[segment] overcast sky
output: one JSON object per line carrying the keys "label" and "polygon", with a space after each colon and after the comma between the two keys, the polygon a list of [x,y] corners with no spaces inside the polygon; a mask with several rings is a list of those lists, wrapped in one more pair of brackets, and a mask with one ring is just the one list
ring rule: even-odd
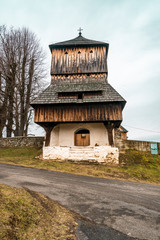
{"label": "overcast sky", "polygon": [[[67,0],[0,0],[0,25],[19,27],[27,27],[36,34],[40,41],[42,46],[47,54],[47,60],[48,74],[50,70],[51,55],[48,47],[49,44],[74,38],[78,35],[77,28],[83,27],[83,36],[87,38],[101,41],[105,41],[110,44],[109,48],[108,61],[109,75],[108,79],[110,84],[126,99],[127,103],[123,112],[123,121],[122,125],[129,130],[128,135],[129,139],[160,141],[160,0]],[[34,134],[40,134],[39,128],[33,128]],[[48,84],[50,81],[50,76],[48,75]]]}

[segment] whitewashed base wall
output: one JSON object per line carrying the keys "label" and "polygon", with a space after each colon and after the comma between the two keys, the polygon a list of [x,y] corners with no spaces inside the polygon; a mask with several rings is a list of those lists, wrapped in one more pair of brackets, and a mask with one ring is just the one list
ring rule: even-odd
{"label": "whitewashed base wall", "polygon": [[99,146],[91,147],[93,146],[81,147],[77,146],[71,147],[51,146],[43,147],[43,148],[43,159],[52,160],[63,160],[82,161],[86,161],[103,163],[110,164],[119,164],[119,152],[118,148],[109,146]]}

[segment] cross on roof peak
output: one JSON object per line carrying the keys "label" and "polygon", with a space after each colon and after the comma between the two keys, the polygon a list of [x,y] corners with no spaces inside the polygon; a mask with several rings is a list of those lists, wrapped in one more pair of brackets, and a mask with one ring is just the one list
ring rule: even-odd
{"label": "cross on roof peak", "polygon": [[83,35],[82,34],[83,29],[81,27],[76,31],[79,31],[79,36]]}

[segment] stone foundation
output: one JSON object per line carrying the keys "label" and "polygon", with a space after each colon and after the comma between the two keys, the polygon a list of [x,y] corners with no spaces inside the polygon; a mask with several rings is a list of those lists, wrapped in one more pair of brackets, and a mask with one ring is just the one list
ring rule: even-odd
{"label": "stone foundation", "polygon": [[[127,151],[125,150],[130,150],[145,151],[149,152],[151,151],[150,146],[150,145],[152,141],[151,142],[147,141],[129,140],[115,139],[115,145],[119,150],[120,153],[124,153]],[[158,147],[158,154],[160,154],[160,142],[156,142]]]}
{"label": "stone foundation", "polygon": [[47,160],[62,160],[83,161],[96,162],[100,163],[113,164],[115,165],[119,164],[119,152],[118,148],[113,147],[109,146],[101,146],[89,147],[91,146],[83,147],[76,147],[78,146],[70,147],[51,146],[45,147],[44,145],[43,150],[43,158]]}

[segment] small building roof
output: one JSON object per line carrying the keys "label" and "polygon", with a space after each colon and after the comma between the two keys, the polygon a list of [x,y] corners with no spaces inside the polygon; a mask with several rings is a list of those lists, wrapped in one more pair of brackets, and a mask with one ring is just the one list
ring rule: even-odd
{"label": "small building roof", "polygon": [[129,131],[121,125],[120,126],[119,128],[120,132],[127,133]]}
{"label": "small building roof", "polygon": [[[69,103],[67,104],[74,103],[80,103],[78,102],[85,103],[90,103],[107,102],[111,103],[112,102],[121,102],[124,106],[126,102],[124,98],[109,84],[107,83],[83,83],[79,84],[75,83],[69,83],[71,84],[55,85],[51,85],[47,87],[38,97],[34,99],[31,103],[32,106],[42,104],[58,104]],[[76,98],[75,97],[71,98],[58,98],[58,93],[67,92],[87,92],[89,91],[102,91],[102,95],[98,96],[89,96],[84,98],[80,101]]]}
{"label": "small building roof", "polygon": [[109,44],[104,42],[92,40],[85,38],[81,35],[79,35],[79,36],[73,39],[61,42],[56,43],[54,44],[50,44],[49,47],[52,52],[52,49],[57,48],[75,47],[92,46],[106,46],[108,49]]}

